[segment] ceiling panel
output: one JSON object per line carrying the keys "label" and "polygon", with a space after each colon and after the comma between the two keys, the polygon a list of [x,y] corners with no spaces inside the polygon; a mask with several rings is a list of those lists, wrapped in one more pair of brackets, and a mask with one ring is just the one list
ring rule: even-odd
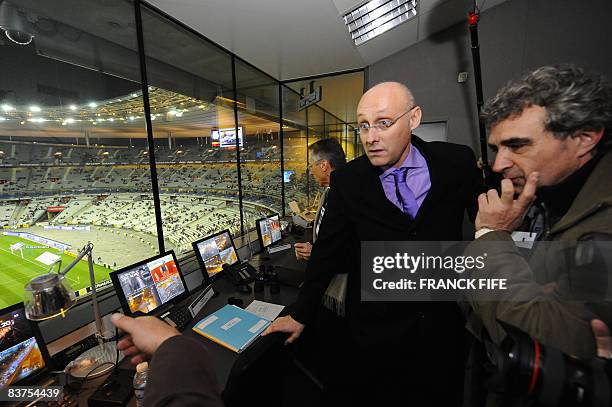
{"label": "ceiling panel", "polygon": [[359,51],[367,65],[373,64],[375,62],[416,43],[418,36],[418,18],[414,18],[383,34],[359,46]]}
{"label": "ceiling panel", "polygon": [[152,0],[151,3],[278,79],[286,79],[336,71],[364,67],[364,61],[350,41],[350,37],[334,4],[329,0],[292,1],[270,0],[259,2],[252,2],[240,0],[212,0],[205,2],[198,0]]}
{"label": "ceiling panel", "polygon": [[[471,1],[465,0],[418,0],[419,17],[401,25],[358,47],[354,45],[342,19],[343,13],[363,4],[366,0],[323,0],[297,1],[269,0],[254,2],[239,0],[150,0],[151,4],[159,8],[278,79],[283,80],[364,67],[401,50],[465,18]],[[479,6],[485,10],[506,0],[478,0]]]}

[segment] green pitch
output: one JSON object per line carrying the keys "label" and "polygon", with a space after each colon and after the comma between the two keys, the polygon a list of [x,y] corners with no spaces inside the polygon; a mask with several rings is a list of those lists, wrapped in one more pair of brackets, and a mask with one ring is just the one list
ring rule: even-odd
{"label": "green pitch", "polygon": [[[4,308],[16,303],[23,301],[24,288],[31,278],[48,272],[49,267],[35,259],[46,251],[62,256],[62,269],[72,262],[74,258],[55,248],[45,248],[27,249],[28,246],[43,247],[40,243],[14,236],[7,236],[0,233],[0,308]],[[89,286],[89,273],[86,261],[81,261],[66,275],[74,291]],[[94,264],[96,283],[109,279],[109,274],[111,270]],[[22,260],[20,252],[11,253],[10,246],[18,242],[24,243]],[[53,269],[57,273],[57,264]]]}

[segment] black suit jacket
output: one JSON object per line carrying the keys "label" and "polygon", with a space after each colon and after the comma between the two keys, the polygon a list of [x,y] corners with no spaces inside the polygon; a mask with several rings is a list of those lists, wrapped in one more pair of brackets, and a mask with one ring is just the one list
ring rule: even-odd
{"label": "black suit jacket", "polygon": [[[307,325],[313,323],[323,294],[334,273],[349,272],[346,311],[352,345],[372,361],[380,361],[382,368],[392,368],[392,359],[410,359],[419,370],[426,364],[446,363],[450,354],[454,366],[463,359],[457,357],[457,352],[462,354],[463,320],[456,303],[360,302],[360,245],[362,241],[462,241],[462,227],[465,210],[473,217],[476,212],[477,194],[482,183],[474,154],[469,147],[444,142],[425,142],[413,135],[412,142],[426,158],[431,180],[431,188],[414,221],[387,199],[379,178],[382,170],[373,166],[365,155],[332,172],[326,212],[306,270],[305,281],[290,315],[296,320]],[[399,363],[405,366],[412,366],[405,360]]]}

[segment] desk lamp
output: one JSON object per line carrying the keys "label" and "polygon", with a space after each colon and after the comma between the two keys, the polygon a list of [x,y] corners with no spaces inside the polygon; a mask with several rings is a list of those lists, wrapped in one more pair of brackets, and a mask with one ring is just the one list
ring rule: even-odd
{"label": "desk lamp", "polygon": [[73,291],[66,277],[67,273],[72,269],[86,256],[88,264],[94,313],[96,325],[96,336],[99,346],[86,351],[66,368],[72,367],[69,373],[73,376],[97,377],[114,368],[115,354],[115,342],[109,342],[105,343],[105,339],[109,339],[110,335],[105,336],[97,298],[93,265],[93,244],[88,242],[73,261],[62,271],[56,274],[51,272],[31,279],[25,287],[25,295],[24,302],[26,318],[35,321],[47,320],[59,316],[65,316],[66,311],[76,304],[76,299]]}

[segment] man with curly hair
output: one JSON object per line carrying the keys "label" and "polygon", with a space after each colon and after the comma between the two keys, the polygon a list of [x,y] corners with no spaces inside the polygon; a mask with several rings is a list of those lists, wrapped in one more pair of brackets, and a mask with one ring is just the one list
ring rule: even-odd
{"label": "man with curly hair", "polygon": [[[506,335],[498,321],[514,325],[546,345],[582,358],[591,358],[597,355],[596,343],[590,324],[591,319],[598,318],[610,325],[612,314],[607,287],[612,274],[606,265],[612,264],[612,154],[609,149],[612,129],[612,85],[605,78],[588,75],[581,69],[570,65],[542,67],[507,85],[483,106],[482,116],[489,131],[488,145],[497,154],[492,169],[503,176],[500,193],[492,189],[478,197],[479,210],[476,219],[476,239],[468,248],[468,252],[488,254],[486,268],[479,277],[507,279],[508,290],[501,290],[495,301],[486,301],[478,291],[468,294],[469,305],[468,327],[480,341],[500,344]],[[530,225],[535,244],[526,258],[515,245],[511,235],[523,221],[528,210],[535,214]],[[473,348],[471,368],[473,373],[483,364],[477,358]]]}

